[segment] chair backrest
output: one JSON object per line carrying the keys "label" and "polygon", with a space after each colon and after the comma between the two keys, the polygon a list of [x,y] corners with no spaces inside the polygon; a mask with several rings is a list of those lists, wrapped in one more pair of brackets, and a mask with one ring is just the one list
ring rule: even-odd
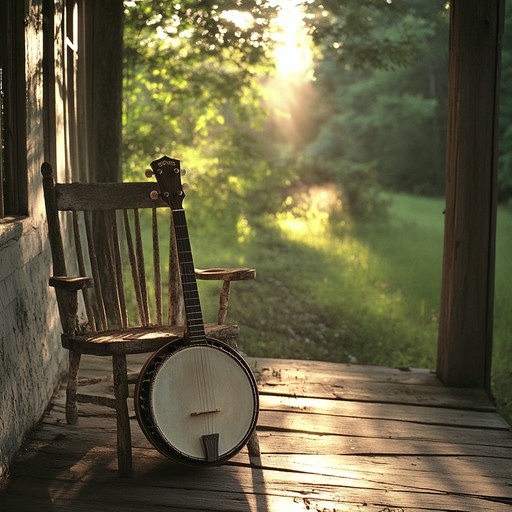
{"label": "chair backrest", "polygon": [[[53,261],[54,276],[80,275],[93,277],[94,288],[85,290],[83,295],[88,325],[91,331],[153,325],[180,325],[183,320],[183,301],[181,291],[178,260],[171,211],[167,204],[159,199],[153,200],[149,194],[158,188],[155,183],[55,183],[52,166],[45,162],[42,167],[43,183],[50,241]],[[70,258],[64,249],[63,241],[67,236],[74,255]],[[147,270],[152,267],[151,275],[147,277]]]}

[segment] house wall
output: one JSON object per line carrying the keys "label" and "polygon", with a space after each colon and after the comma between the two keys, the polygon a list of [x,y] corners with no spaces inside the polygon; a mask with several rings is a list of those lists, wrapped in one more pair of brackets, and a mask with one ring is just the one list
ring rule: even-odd
{"label": "house wall", "polygon": [[[40,167],[45,158],[43,87],[43,29],[42,0],[27,0],[25,13],[26,81],[27,116],[26,131],[29,216],[21,219],[0,219],[0,453],[0,478],[6,474],[9,464],[24,440],[41,417],[61,377],[67,353],[60,345],[60,323],[54,293],[48,286],[48,278],[51,272],[51,258],[46,236],[46,221],[42,191]],[[57,134],[62,130],[63,123],[61,114],[56,118]],[[61,101],[57,92],[57,105]]]}

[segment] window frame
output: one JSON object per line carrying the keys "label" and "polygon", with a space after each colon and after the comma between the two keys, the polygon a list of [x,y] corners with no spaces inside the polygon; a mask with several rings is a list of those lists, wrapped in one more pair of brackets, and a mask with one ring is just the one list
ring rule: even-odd
{"label": "window frame", "polygon": [[25,3],[14,0],[4,0],[0,6],[0,67],[2,72],[1,95],[2,113],[1,117],[0,150],[0,218],[28,215],[28,181],[27,170],[26,111],[25,44]]}

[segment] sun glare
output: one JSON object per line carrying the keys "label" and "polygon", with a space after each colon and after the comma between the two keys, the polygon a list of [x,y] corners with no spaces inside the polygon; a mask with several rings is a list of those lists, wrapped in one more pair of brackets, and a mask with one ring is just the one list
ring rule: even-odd
{"label": "sun glare", "polygon": [[253,16],[249,13],[236,10],[227,10],[222,12],[222,18],[233,23],[243,30],[246,30],[254,24],[254,20]]}
{"label": "sun glare", "polygon": [[[293,76],[294,80],[307,81],[312,78],[312,69],[313,57],[310,38],[304,23],[305,12],[303,6],[299,0],[275,0],[275,4],[280,10],[273,21],[274,57],[276,65],[276,75],[283,77]],[[253,25],[255,21],[250,13],[233,9],[222,12],[222,18],[235,24],[244,31]]]}
{"label": "sun glare", "polygon": [[275,69],[273,75],[268,77],[264,84],[265,90],[266,103],[270,110],[272,117],[271,121],[278,137],[283,141],[293,144],[298,144],[302,139],[304,131],[304,113],[307,109],[308,102],[314,101],[314,95],[312,87],[314,76],[313,45],[305,23],[305,11],[299,0],[277,0],[279,11],[273,23],[272,31],[274,43],[274,53]]}
{"label": "sun glare", "polygon": [[319,248],[319,240],[323,239],[329,239],[328,233],[329,221],[331,215],[342,208],[342,203],[335,185],[332,186],[313,186],[306,189],[301,193],[297,193],[294,197],[290,196],[285,200],[285,205],[289,208],[285,211],[275,214],[275,218],[282,233],[290,239],[300,241],[305,244],[314,244]]}
{"label": "sun glare", "polygon": [[304,21],[304,10],[301,4],[296,0],[280,0],[278,4],[280,8],[279,12],[275,20],[275,39],[276,43],[274,52],[274,56],[276,64],[276,75],[283,77],[287,77],[293,75],[295,79],[306,81],[312,79],[312,70],[313,56],[310,41]]}

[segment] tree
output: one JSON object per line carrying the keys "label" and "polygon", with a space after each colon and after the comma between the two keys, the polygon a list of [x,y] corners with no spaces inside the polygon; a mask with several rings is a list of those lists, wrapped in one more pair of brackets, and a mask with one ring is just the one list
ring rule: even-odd
{"label": "tree", "polygon": [[241,3],[235,0],[223,2],[221,7],[214,2],[201,0],[187,0],[178,3],[159,0],[126,1],[125,18],[124,127],[125,159],[129,173],[135,171],[149,154],[157,154],[164,150],[171,152],[188,147],[196,147],[207,139],[212,130],[221,131],[225,129],[227,117],[255,115],[253,110],[250,115],[253,81],[256,71],[267,64],[266,53],[270,43],[269,24],[276,11],[268,2],[253,0]]}
{"label": "tree", "polygon": [[[286,188],[312,175],[297,157],[305,149],[305,157],[315,159],[316,178],[332,181],[343,188],[352,201],[352,210],[369,213],[378,202],[376,191],[378,184],[398,189],[424,193],[439,193],[442,185],[446,90],[444,69],[447,46],[444,1],[438,0],[434,8],[415,1],[354,0],[318,2],[304,2],[308,27],[315,43],[317,56],[316,81],[303,87],[309,99],[292,113],[301,134],[290,151],[285,147],[288,143],[268,121],[275,118],[266,114],[261,97],[262,80],[271,74],[272,21],[279,7],[256,0],[248,2],[229,1],[220,6],[210,1],[188,0],[180,4],[161,0],[138,0],[125,3],[124,148],[125,175],[139,175],[149,156],[166,152],[181,156],[201,170],[195,181],[209,195],[201,201],[216,200],[217,204],[229,205],[233,218],[243,209],[266,210],[280,207],[280,197],[286,196]],[[364,201],[376,202],[367,208]]]}
{"label": "tree", "polygon": [[[323,109],[317,137],[305,151],[317,161],[336,161],[335,165],[330,164],[325,171],[329,178],[342,182],[354,178],[354,171],[367,173],[372,168],[379,183],[387,188],[423,194],[441,194],[443,190],[444,157],[446,113],[447,14],[442,1],[438,1],[436,6],[425,6],[420,2],[410,2],[410,10],[386,26],[376,29],[392,42],[400,37],[394,34],[415,33],[413,47],[416,54],[413,64],[406,59],[399,62],[393,58],[390,64],[377,69],[368,67],[368,60],[364,60],[364,66],[341,61],[343,54],[328,55],[318,69],[319,96],[327,100],[328,106]],[[368,186],[368,180],[362,180],[362,186]]]}
{"label": "tree", "polygon": [[304,2],[307,8],[310,30],[316,44],[323,53],[335,58],[340,64],[358,68],[377,69],[392,69],[412,61],[418,50],[417,39],[413,25],[409,25],[407,15],[410,11],[409,3],[402,0],[346,0],[342,2],[335,0]]}

